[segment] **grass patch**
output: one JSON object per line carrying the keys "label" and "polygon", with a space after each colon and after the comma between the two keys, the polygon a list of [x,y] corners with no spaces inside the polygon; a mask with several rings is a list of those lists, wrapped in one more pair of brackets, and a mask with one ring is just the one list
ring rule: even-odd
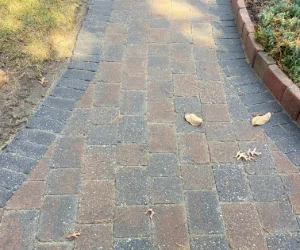
{"label": "grass patch", "polygon": [[255,35],[257,40],[261,43],[265,50],[276,60],[278,65],[290,78],[290,79],[296,83],[300,83],[300,0],[270,0],[258,17],[258,24],[256,27],[256,31]]}
{"label": "grass patch", "polygon": [[70,56],[74,41],[74,39],[70,39],[70,34],[74,32],[74,27],[76,23],[76,16],[79,5],[82,0],[0,0],[0,67],[8,68],[12,68],[17,70],[29,67],[38,67],[44,62],[50,60],[60,60]]}

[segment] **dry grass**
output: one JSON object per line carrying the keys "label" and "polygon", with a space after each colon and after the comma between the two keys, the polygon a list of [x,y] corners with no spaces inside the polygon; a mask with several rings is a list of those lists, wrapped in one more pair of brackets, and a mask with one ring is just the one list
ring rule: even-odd
{"label": "dry grass", "polygon": [[50,60],[60,60],[70,56],[74,41],[71,37],[75,35],[74,26],[76,23],[76,14],[82,0],[0,0],[0,68],[11,68],[15,70],[19,70],[23,68],[32,67],[40,67],[43,62]]}

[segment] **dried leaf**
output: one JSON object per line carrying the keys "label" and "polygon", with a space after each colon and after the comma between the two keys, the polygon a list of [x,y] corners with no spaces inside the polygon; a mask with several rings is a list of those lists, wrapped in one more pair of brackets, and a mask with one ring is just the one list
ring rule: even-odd
{"label": "dried leaf", "polygon": [[68,239],[72,239],[76,238],[82,234],[79,232],[75,232],[65,237]]}
{"label": "dried leaf", "polygon": [[256,148],[254,148],[251,152],[251,149],[249,149],[247,153],[249,157],[250,156],[260,156],[261,154],[261,152],[256,151]]}
{"label": "dried leaf", "polygon": [[48,82],[48,80],[47,82],[44,76],[42,79],[41,77],[40,84],[44,87],[46,87]]}
{"label": "dried leaf", "polygon": [[271,113],[269,111],[267,114],[259,116],[254,117],[252,120],[252,125],[254,126],[258,125],[262,125],[269,121],[271,117]]}
{"label": "dried leaf", "polygon": [[247,162],[248,158],[248,155],[247,154],[240,151],[238,151],[235,157],[236,158],[238,159],[236,160],[243,159],[241,160],[246,160]]}
{"label": "dried leaf", "polygon": [[144,213],[147,214],[149,213],[150,215],[150,219],[152,219],[154,214],[156,213],[151,209],[149,209]]}
{"label": "dried leaf", "polygon": [[177,243],[175,243],[176,245],[185,250],[189,249],[184,245]]}
{"label": "dried leaf", "polygon": [[199,126],[203,121],[203,120],[194,114],[192,114],[186,113],[185,116],[186,121],[187,121],[193,126]]}

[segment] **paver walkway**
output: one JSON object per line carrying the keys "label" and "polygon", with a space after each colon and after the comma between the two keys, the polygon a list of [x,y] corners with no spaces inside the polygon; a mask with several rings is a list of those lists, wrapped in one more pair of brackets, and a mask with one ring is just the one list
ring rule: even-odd
{"label": "paver walkway", "polygon": [[[282,110],[247,64],[235,25],[229,0],[132,0],[112,1],[91,0],[89,10],[78,39],[70,67],[28,125],[0,156],[0,200],[3,207],[0,211],[0,250],[68,250],[73,249],[114,250],[223,250],[227,249],[246,250],[299,250],[300,178],[299,168],[300,146],[300,130]],[[272,120],[262,128],[250,126],[251,113],[273,112]],[[238,150],[247,151],[250,147],[263,153],[252,162],[237,161],[234,157]],[[200,127],[193,127],[184,120],[184,112],[195,113],[205,121]],[[82,235],[71,242],[65,236],[76,231]],[[152,220],[144,213],[151,208],[155,213]],[[31,166],[40,159],[31,172]],[[14,195],[4,204],[16,189]]]}

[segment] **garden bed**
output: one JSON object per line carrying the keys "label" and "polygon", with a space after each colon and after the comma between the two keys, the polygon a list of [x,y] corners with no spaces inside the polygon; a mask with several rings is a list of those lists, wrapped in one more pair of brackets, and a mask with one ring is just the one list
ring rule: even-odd
{"label": "garden bed", "polygon": [[[265,32],[267,25],[265,24],[259,28],[256,25],[256,20],[261,26],[261,21],[258,17],[258,14],[266,8],[269,8],[271,1],[255,1],[232,0],[232,6],[235,16],[239,33],[240,33],[247,57],[249,63],[263,80],[266,85],[290,115],[295,120],[300,124],[300,90],[297,86],[298,70],[297,64],[300,59],[297,55],[299,47],[293,48],[291,49],[296,49],[294,54],[292,53],[295,57],[288,57],[288,64],[289,68],[286,68],[286,63],[287,61],[283,62],[281,57],[279,59],[275,56],[276,61],[268,55],[270,54],[275,55],[277,54],[263,42],[270,44],[269,38],[272,34]],[[263,21],[271,22],[272,16],[271,18],[266,13]],[[282,44],[279,46],[274,40],[274,48],[284,49]],[[294,82],[284,73],[291,69],[293,70],[289,72],[294,81]],[[299,37],[300,30],[298,34],[296,31],[293,35]],[[287,50],[284,55],[289,55],[290,50]],[[299,46],[299,40],[296,39],[296,46]],[[284,37],[288,40],[291,38],[284,34]],[[263,44],[261,44],[256,40],[261,40]],[[271,52],[267,53],[264,47]],[[295,11],[299,11],[297,7]],[[280,53],[279,56],[284,56]],[[263,31],[258,29],[265,29]],[[294,26],[299,28],[300,26]]]}

